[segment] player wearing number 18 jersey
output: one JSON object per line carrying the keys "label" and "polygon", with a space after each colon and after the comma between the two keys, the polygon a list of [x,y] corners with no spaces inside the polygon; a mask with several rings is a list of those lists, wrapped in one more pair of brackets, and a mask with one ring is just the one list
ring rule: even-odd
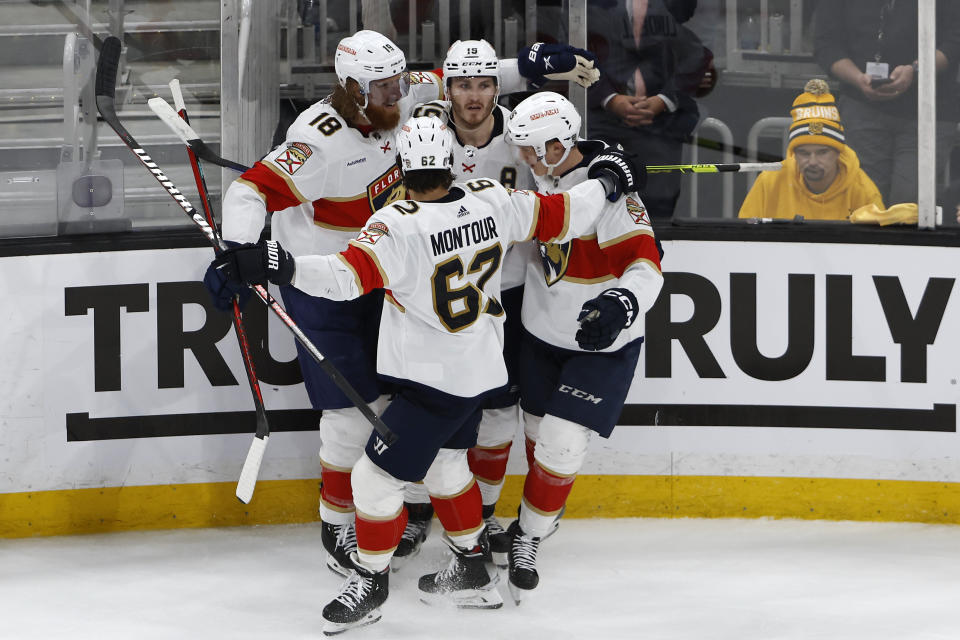
{"label": "player wearing number 18 jersey", "polygon": [[[438,73],[407,71],[403,51],[382,34],[365,30],[343,39],[337,46],[335,68],[339,83],[331,95],[307,108],[288,129],[286,140],[229,186],[223,202],[223,239],[233,243],[255,242],[262,232],[267,213],[272,211],[272,236],[295,256],[341,252],[376,210],[405,196],[396,159],[395,133],[398,123],[407,119],[416,104],[445,97]],[[320,421],[322,480],[320,507],[322,539],[331,569],[344,575],[349,571],[348,552],[353,546],[354,509],[349,472],[361,454],[371,428],[360,412],[298,344],[300,363],[312,407],[324,410]],[[287,310],[307,336],[378,412],[386,406],[386,389],[378,382],[375,369],[376,341],[383,295],[379,290],[351,301],[321,300],[294,287],[280,289]],[[236,293],[215,269],[210,268],[204,280],[219,307],[227,309]],[[516,60],[504,60],[497,64],[505,93],[526,88]]]}

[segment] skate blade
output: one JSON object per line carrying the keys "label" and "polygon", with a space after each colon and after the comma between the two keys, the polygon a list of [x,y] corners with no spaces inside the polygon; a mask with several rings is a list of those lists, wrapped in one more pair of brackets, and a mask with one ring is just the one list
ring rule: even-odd
{"label": "skate blade", "polygon": [[519,606],[523,599],[529,594],[530,594],[531,590],[519,588],[512,582],[508,580],[508,587],[512,597],[516,606]]}
{"label": "skate blade", "polygon": [[380,609],[378,608],[366,614],[361,620],[349,623],[338,623],[326,620],[323,628],[323,634],[329,636],[338,635],[352,629],[370,625],[379,621],[382,616]]}
{"label": "skate blade", "polygon": [[419,554],[420,550],[418,547],[416,550],[409,554],[404,556],[398,556],[394,555],[391,559],[390,568],[391,566],[391,572],[396,572],[406,565],[415,557]]}
{"label": "skate blade", "polygon": [[442,593],[434,593],[420,592],[420,600],[426,604],[433,606],[452,606],[462,609],[493,609],[502,608],[503,600],[499,592],[495,587],[497,580],[492,580],[484,589],[468,589]]}
{"label": "skate blade", "polygon": [[345,578],[349,576],[353,570],[353,566],[345,567],[338,562],[333,556],[328,554],[326,564],[330,570],[339,576]]}
{"label": "skate blade", "polygon": [[492,551],[491,554],[492,559],[492,563],[499,569],[507,569],[509,565],[508,556],[508,552],[498,552]]}

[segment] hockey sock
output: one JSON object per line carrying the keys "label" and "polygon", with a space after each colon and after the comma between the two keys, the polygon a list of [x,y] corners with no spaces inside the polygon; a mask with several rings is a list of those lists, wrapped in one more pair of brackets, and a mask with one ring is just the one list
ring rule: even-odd
{"label": "hockey sock", "polygon": [[525,439],[525,450],[528,469],[532,469],[535,465],[535,460],[534,453],[536,441],[528,436]]}
{"label": "hockey sock", "polygon": [[472,479],[467,486],[457,494],[449,496],[430,496],[436,513],[447,535],[454,544],[459,547],[469,549],[475,547],[483,526],[481,492],[476,482]]}
{"label": "hockey sock", "polygon": [[351,470],[329,466],[321,462],[321,477],[322,481],[320,503],[320,513],[322,521],[337,525],[346,524],[352,521],[355,509],[351,484]]}
{"label": "hockey sock", "polygon": [[549,531],[553,522],[563,507],[572,488],[576,475],[563,476],[553,473],[543,467],[539,463],[535,463],[528,472],[524,486],[522,507],[520,517],[520,526],[527,535],[535,537],[542,537]]}
{"label": "hockey sock", "polygon": [[361,512],[357,512],[356,526],[357,542],[357,555],[362,564],[369,569],[376,572],[382,571],[387,567],[405,529],[408,517],[407,508],[403,508],[394,516],[386,519],[367,516]]}
{"label": "hockey sock", "polygon": [[482,497],[483,505],[494,505],[498,500],[502,490],[504,477],[506,472],[511,443],[507,443],[491,447],[475,447],[469,450],[467,455],[470,469],[478,482]]}

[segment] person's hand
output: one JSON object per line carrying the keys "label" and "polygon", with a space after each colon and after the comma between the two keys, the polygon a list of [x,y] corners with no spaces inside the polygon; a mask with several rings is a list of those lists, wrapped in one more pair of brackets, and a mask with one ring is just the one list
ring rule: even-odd
{"label": "person's hand", "polygon": [[913,68],[909,65],[902,65],[895,68],[890,76],[891,82],[876,88],[871,87],[871,76],[865,73],[859,74],[856,79],[856,85],[867,100],[879,102],[892,100],[898,97],[911,86],[913,79]]}
{"label": "person's hand", "polygon": [[588,169],[588,178],[600,179],[603,184],[609,201],[615,202],[625,193],[635,192],[642,188],[646,180],[646,165],[636,163],[626,152],[619,148],[607,148],[593,159]]}
{"label": "person's hand", "polygon": [[230,287],[238,287],[246,285],[266,285],[268,281],[281,286],[291,283],[294,275],[295,263],[293,256],[285,250],[275,241],[261,239],[257,244],[249,243],[231,248],[217,256],[211,267],[220,272],[223,279]]}
{"label": "person's hand", "polygon": [[958,204],[956,208],[956,218],[958,223],[960,223],[960,204]]}
{"label": "person's hand", "polygon": [[617,116],[625,126],[634,127],[650,124],[652,120],[646,98],[622,94],[618,94],[611,99],[606,105],[606,109]]}
{"label": "person's hand", "polygon": [[623,328],[630,326],[637,317],[638,305],[636,298],[632,292],[625,288],[613,288],[603,291],[599,296],[584,303],[578,317],[580,327],[575,336],[578,344],[582,349],[590,351],[599,351],[612,345]]}
{"label": "person's hand", "polygon": [[643,99],[643,102],[637,105],[639,111],[642,115],[643,125],[651,124],[656,117],[666,109],[666,105],[662,98],[658,96],[652,96]]}
{"label": "person's hand", "polygon": [[[245,307],[251,296],[251,291],[245,284],[228,279],[222,270],[218,268],[219,262],[219,257],[211,262],[206,271],[203,279],[203,283],[209,294],[215,308],[221,311],[228,311],[232,308],[232,304],[235,296],[241,310]],[[227,241],[229,247],[241,246],[238,243]]]}
{"label": "person's hand", "polygon": [[913,83],[914,77],[913,67],[910,65],[901,65],[894,68],[889,77],[891,82],[877,88],[876,92],[884,96],[896,97],[908,90]]}
{"label": "person's hand", "polygon": [[539,42],[518,51],[518,71],[535,87],[539,88],[549,80],[561,80],[572,81],[583,87],[588,87],[599,79],[600,71],[596,68],[594,53],[564,44],[548,44]]}

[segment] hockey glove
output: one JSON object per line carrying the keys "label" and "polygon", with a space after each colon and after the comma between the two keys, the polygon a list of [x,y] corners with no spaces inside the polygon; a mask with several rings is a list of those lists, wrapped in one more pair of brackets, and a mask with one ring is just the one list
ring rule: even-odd
{"label": "hockey glove", "polygon": [[588,177],[601,179],[609,201],[615,202],[625,193],[635,192],[641,189],[646,180],[646,170],[643,164],[638,165],[622,150],[608,148],[595,157],[588,169]]}
{"label": "hockey glove", "polygon": [[[217,269],[218,259],[216,259],[208,266],[203,279],[203,283],[209,294],[214,305],[218,310],[225,311],[231,310],[234,297],[237,296],[238,304],[241,310],[245,307],[252,293],[246,285],[233,283],[227,279],[221,270]],[[226,241],[227,247],[238,247],[239,243]]]}
{"label": "hockey glove", "polygon": [[262,239],[255,244],[249,243],[229,249],[216,258],[212,266],[221,271],[223,277],[231,286],[256,285],[266,286],[268,281],[278,285],[289,285],[293,279],[295,264],[293,256],[282,248],[276,241]]}
{"label": "hockey glove", "polygon": [[599,351],[612,345],[623,328],[630,326],[637,317],[638,303],[633,293],[626,288],[613,288],[604,291],[597,297],[584,303],[578,317],[581,326],[575,336],[580,348],[589,351]]}
{"label": "hockey glove", "polygon": [[518,51],[518,70],[535,88],[539,88],[549,80],[562,80],[573,81],[583,87],[588,87],[599,79],[600,71],[596,67],[594,54],[588,51],[563,44],[548,44],[539,42]]}

